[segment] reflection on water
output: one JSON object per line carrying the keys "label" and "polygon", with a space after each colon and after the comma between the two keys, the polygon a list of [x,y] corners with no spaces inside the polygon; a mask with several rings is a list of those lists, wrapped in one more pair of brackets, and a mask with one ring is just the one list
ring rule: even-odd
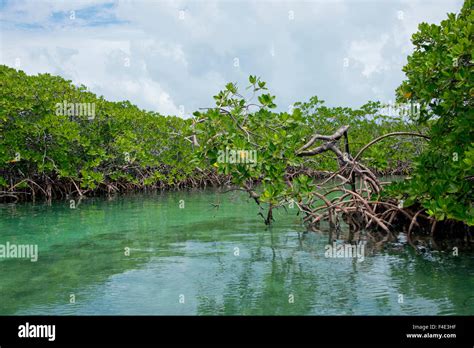
{"label": "reflection on water", "polygon": [[[0,314],[106,314],[282,315],[395,315],[474,314],[474,299],[471,292],[474,285],[474,255],[453,256],[443,253],[416,255],[408,246],[398,251],[386,251],[365,257],[363,262],[345,258],[326,258],[324,252],[328,239],[326,234],[305,233],[295,210],[277,212],[275,225],[270,229],[264,225],[253,202],[241,193],[220,194],[214,191],[196,191],[84,200],[76,209],[69,209],[69,202],[55,202],[51,206],[40,204],[0,205],[0,243],[39,244],[39,262],[22,259],[0,259]],[[180,200],[184,200],[184,208],[180,209]],[[218,208],[211,206],[216,202],[221,202]],[[72,293],[76,301],[70,304]]]}

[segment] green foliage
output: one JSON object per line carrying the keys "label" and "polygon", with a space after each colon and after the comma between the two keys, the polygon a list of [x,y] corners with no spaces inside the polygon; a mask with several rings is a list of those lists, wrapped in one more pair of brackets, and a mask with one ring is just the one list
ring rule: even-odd
{"label": "green foliage", "polygon": [[[316,134],[329,135],[342,126],[349,126],[348,137],[351,155],[355,155],[361,148],[375,138],[391,132],[408,132],[427,133],[431,138],[427,145],[423,139],[388,137],[368,148],[360,159],[365,165],[381,174],[411,174],[410,179],[390,185],[383,194],[404,199],[404,207],[419,203],[438,220],[452,219],[474,224],[473,189],[474,139],[473,135],[474,65],[474,20],[472,0],[467,0],[459,15],[450,14],[440,25],[421,24],[412,39],[415,49],[404,69],[407,79],[397,90],[397,100],[402,103],[420,105],[418,113],[407,115],[386,115],[380,102],[369,102],[357,109],[325,106],[323,101],[314,96],[307,102],[298,102],[290,112],[275,112],[275,97],[268,92],[266,83],[256,76],[249,76],[250,98],[243,97],[235,83],[229,83],[214,97],[216,106],[204,112],[195,112],[192,120],[162,116],[156,113],[143,111],[128,102],[110,102],[89,92],[84,86],[77,87],[62,78],[45,74],[30,76],[5,66],[0,66],[0,187],[21,188],[33,181],[44,183],[75,181],[82,189],[93,191],[113,183],[124,183],[142,187],[162,183],[171,186],[190,180],[199,179],[201,172],[196,167],[230,176],[235,185],[243,187],[258,181],[258,201],[276,206],[292,200],[299,203],[311,198],[319,188],[311,173],[337,170],[339,165],[332,153],[326,152],[310,157],[300,156],[297,151]],[[58,104],[71,103],[75,105],[95,105],[94,117],[67,111],[58,112]],[[336,145],[345,152],[342,140]],[[323,144],[319,140],[314,146]]]}
{"label": "green foliage", "polygon": [[[153,112],[146,112],[127,102],[109,102],[87,91],[84,86],[77,87],[62,78],[45,74],[30,77],[23,72],[0,65],[0,186],[12,186],[26,179],[43,182],[49,180],[53,182],[58,179],[67,182],[73,180],[84,189],[94,190],[100,186],[115,182],[129,183],[141,186],[164,182],[168,185],[174,185],[191,177],[194,168],[189,166],[192,155],[192,149],[185,137],[190,135],[190,121],[175,117],[165,117]],[[76,104],[88,103],[94,106],[94,114],[73,112],[69,113],[66,107],[61,110],[57,106],[65,103]]]}
{"label": "green foliage", "polygon": [[[322,101],[316,97],[312,97],[307,103],[295,103],[295,107],[300,108],[305,119],[309,136],[315,132],[322,134],[331,134],[340,127],[346,125],[350,126],[348,134],[351,153],[355,155],[361,148],[372,140],[382,135],[393,132],[424,132],[426,128],[417,126],[401,113],[394,110],[392,115],[384,114],[388,106],[377,102],[369,102],[357,109],[353,109],[346,107],[326,107]],[[402,138],[392,137],[384,140],[370,147],[364,153],[362,160],[367,166],[381,174],[407,174],[415,156],[423,146],[425,142],[417,138]],[[322,156],[315,159],[320,170],[337,170],[337,164],[334,159]]]}
{"label": "green foliage", "polygon": [[[308,176],[308,170],[319,171],[329,171],[336,170],[338,166],[335,156],[326,153],[313,157],[298,156],[298,150],[316,133],[330,135],[341,126],[349,125],[349,141],[353,155],[375,137],[394,131],[413,131],[414,125],[401,117],[391,117],[380,113],[381,104],[372,102],[368,103],[356,110],[340,107],[332,108],[324,106],[322,101],[315,96],[306,103],[297,103],[291,112],[273,112],[275,97],[265,92],[266,84],[255,76],[249,76],[249,82],[252,95],[247,99],[239,93],[237,86],[231,83],[227,84],[225,89],[215,96],[216,106],[204,113],[195,112],[196,131],[201,147],[197,155],[200,162],[216,167],[219,173],[231,175],[235,185],[244,186],[256,181],[261,181],[259,202],[270,203],[273,207],[292,200],[299,202],[305,200],[317,188],[314,179]],[[388,171],[397,169],[400,163],[410,164],[419,146],[418,139],[402,142],[398,139],[389,139],[370,148],[366,153],[367,163],[372,168]],[[244,163],[236,161],[222,161],[221,154],[229,150],[255,152],[257,161],[253,163]]]}
{"label": "green foliage", "polygon": [[473,1],[467,0],[459,14],[448,14],[448,18],[437,25],[420,24],[418,32],[413,35],[412,39],[415,49],[412,55],[408,57],[408,63],[404,68],[407,78],[397,90],[399,101],[410,100],[421,104],[421,112],[416,121],[420,124],[428,125],[431,139],[428,146],[417,160],[413,174],[410,179],[391,187],[389,193],[408,198],[410,202],[419,202],[428,212],[439,220],[447,218],[466,222],[470,225],[474,225],[473,189],[473,180],[474,176],[473,163],[474,134],[473,130],[474,118],[474,24]]}

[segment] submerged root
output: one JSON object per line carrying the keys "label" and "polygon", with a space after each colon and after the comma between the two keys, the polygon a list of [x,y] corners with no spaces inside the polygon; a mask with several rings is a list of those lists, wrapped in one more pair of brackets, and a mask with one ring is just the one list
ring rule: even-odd
{"label": "submerged root", "polygon": [[[123,179],[113,180],[107,177],[101,182],[96,183],[94,188],[85,188],[81,186],[81,180],[76,178],[61,178],[53,175],[49,176],[38,176],[32,175],[26,179],[5,173],[1,174],[7,178],[7,182],[12,182],[12,184],[4,188],[4,191],[0,191],[0,202],[16,202],[42,199],[46,201],[66,199],[75,197],[96,196],[109,196],[114,194],[144,191],[154,191],[197,188],[230,186],[232,178],[228,175],[217,175],[214,170],[198,171],[190,174],[185,178],[178,180],[157,180],[153,178],[157,171],[152,169],[148,170],[140,170],[135,168],[130,170],[131,177],[140,178],[131,182]],[[169,174],[165,167],[162,174],[165,175]]]}
{"label": "submerged root", "polygon": [[[311,197],[306,204],[299,204],[300,209],[305,215],[303,220],[307,225],[309,230],[319,230],[319,224],[323,221],[327,221],[330,229],[340,230],[339,221],[343,221],[346,225],[348,234],[347,241],[352,243],[355,235],[360,235],[360,231],[369,231],[365,235],[374,242],[375,248],[381,248],[384,244],[396,240],[399,233],[405,232],[408,244],[419,253],[421,244],[426,244],[425,239],[429,239],[428,244],[434,249],[445,249],[455,244],[461,248],[472,248],[472,227],[468,227],[461,222],[451,221],[438,221],[424,214],[425,209],[417,205],[407,208],[401,207],[395,199],[373,199],[378,196],[382,185],[371,171],[353,160],[349,162],[341,166],[340,170],[332,174],[330,178],[341,177],[340,182],[324,190],[324,186],[318,185],[322,192],[313,192]],[[441,243],[436,237],[450,238],[455,241],[451,243]],[[358,181],[358,186],[354,191],[353,174],[354,172]],[[334,199],[328,196],[338,191],[343,193]],[[449,232],[438,235],[436,231],[449,228]],[[346,187],[351,184],[351,188]],[[330,182],[326,180],[322,182]]]}

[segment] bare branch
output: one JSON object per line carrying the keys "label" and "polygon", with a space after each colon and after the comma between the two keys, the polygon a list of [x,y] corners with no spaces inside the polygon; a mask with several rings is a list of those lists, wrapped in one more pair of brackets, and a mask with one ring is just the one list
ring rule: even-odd
{"label": "bare branch", "polygon": [[345,132],[349,129],[348,125],[339,128],[333,135],[329,136],[317,134],[313,135],[313,137],[304,145],[296,152],[299,154],[305,150],[313,145],[316,141],[317,140],[321,140],[333,142],[337,141],[338,139],[342,137]]}

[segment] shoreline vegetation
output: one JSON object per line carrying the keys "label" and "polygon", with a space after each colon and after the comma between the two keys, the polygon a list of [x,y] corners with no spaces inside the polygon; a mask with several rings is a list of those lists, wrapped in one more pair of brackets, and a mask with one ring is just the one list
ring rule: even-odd
{"label": "shoreline vegetation", "polygon": [[[0,66],[2,111],[1,116],[1,134],[0,201],[11,202],[60,199],[147,190],[167,190],[232,185],[232,174],[219,171],[219,165],[233,164],[253,167],[257,165],[259,153],[254,149],[233,149],[225,146],[218,150],[217,158],[213,165],[196,160],[197,150],[192,141],[195,120],[163,115],[142,110],[127,101],[121,102],[110,102],[89,92],[85,86],[78,87],[63,78],[46,74],[31,76],[6,66]],[[358,110],[347,108],[328,108],[315,96],[310,102],[301,106],[305,110],[319,107],[328,113],[321,122],[328,131],[332,126],[332,117],[342,113],[360,135],[359,141],[372,135],[383,135],[385,130],[414,130],[414,125],[404,125],[403,117],[392,117],[376,114],[379,103],[368,103]],[[411,152],[419,152],[420,142],[416,143],[392,141],[389,145],[385,144],[372,155],[369,167],[377,176],[409,175],[414,156]],[[336,167],[331,158],[324,158],[310,167],[288,166],[288,175],[292,176],[304,174],[315,179],[329,178]],[[391,158],[375,157],[381,153],[392,153]],[[260,183],[262,178],[254,178],[253,183]],[[95,113],[82,112],[93,109]],[[372,134],[361,134],[370,130]]]}
{"label": "shoreline vegetation", "polygon": [[[396,239],[399,232],[406,232],[409,243],[416,249],[426,240],[429,247],[472,249],[474,217],[473,197],[474,165],[473,103],[474,97],[473,50],[474,20],[471,1],[467,0],[459,14],[451,14],[439,25],[421,24],[412,39],[415,48],[404,69],[407,78],[398,89],[394,114],[383,114],[387,107],[378,102],[369,102],[357,109],[327,106],[316,96],[305,102],[297,102],[286,112],[275,112],[275,96],[268,93],[266,83],[256,76],[249,76],[250,96],[244,97],[235,84],[230,83],[214,97],[216,106],[198,110],[188,119],[145,111],[128,102],[110,102],[60,77],[47,74],[31,76],[6,66],[0,66],[0,202],[11,202],[82,198],[88,196],[147,190],[167,190],[214,186],[246,191],[259,207],[259,212],[267,226],[273,223],[273,210],[291,204],[297,206],[309,231],[319,231],[321,222],[328,223],[330,240],[343,237],[351,244],[369,240],[379,246]],[[394,183],[381,182],[380,176],[401,175],[407,179]]]}

